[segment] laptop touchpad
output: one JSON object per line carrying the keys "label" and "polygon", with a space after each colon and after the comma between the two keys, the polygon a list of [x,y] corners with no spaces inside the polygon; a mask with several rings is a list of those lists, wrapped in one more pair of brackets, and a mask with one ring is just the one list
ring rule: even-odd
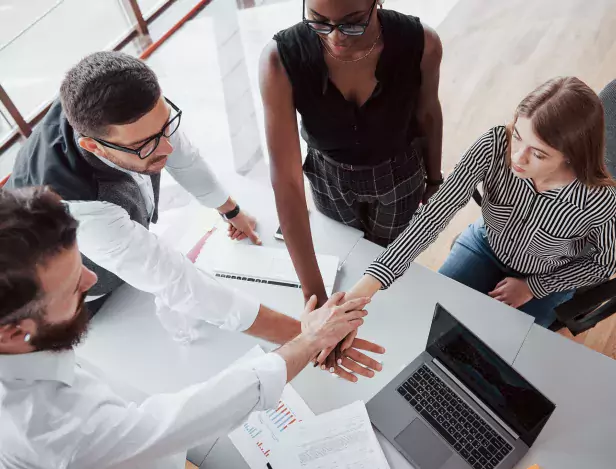
{"label": "laptop touchpad", "polygon": [[439,439],[421,419],[416,418],[394,439],[421,469],[437,469],[443,466],[447,460],[451,457],[452,452],[446,444]]}

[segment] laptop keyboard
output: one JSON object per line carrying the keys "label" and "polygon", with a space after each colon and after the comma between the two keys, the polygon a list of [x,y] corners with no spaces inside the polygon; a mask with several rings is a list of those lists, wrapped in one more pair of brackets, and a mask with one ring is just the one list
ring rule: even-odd
{"label": "laptop keyboard", "polygon": [[215,273],[215,276],[221,278],[226,278],[236,280],[246,281],[250,282],[268,284],[279,286],[282,286],[294,288],[301,288],[301,285],[282,281],[267,280],[254,277],[246,276],[233,275],[221,273]]}
{"label": "laptop keyboard", "polygon": [[472,409],[458,396],[435,374],[427,366],[423,365],[417,370],[397,390],[419,414],[475,469],[494,469],[514,449],[499,435]]}

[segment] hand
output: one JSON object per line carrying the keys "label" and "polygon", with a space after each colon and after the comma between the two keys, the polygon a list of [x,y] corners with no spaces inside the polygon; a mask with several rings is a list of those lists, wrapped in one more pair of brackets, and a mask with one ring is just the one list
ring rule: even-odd
{"label": "hand", "polygon": [[237,216],[226,222],[229,223],[228,231],[228,235],[231,239],[240,241],[247,238],[251,240],[253,244],[260,245],[262,244],[258,234],[255,230],[257,224],[256,219],[243,210],[241,210]]}
{"label": "hand", "polygon": [[[326,370],[350,382],[357,382],[357,374],[369,378],[374,377],[376,371],[382,371],[382,364],[358,350],[363,350],[375,353],[381,354],[385,353],[385,349],[381,346],[365,340],[356,338],[352,342],[351,347],[344,351],[333,366],[328,367],[322,364],[321,369]],[[340,350],[337,346],[335,350]]]}
{"label": "hand", "polygon": [[433,195],[437,192],[440,187],[440,185],[430,185],[426,184],[422,198],[422,204],[426,204]]}
{"label": "hand", "polygon": [[317,293],[312,293],[308,294],[304,293],[304,303],[305,305],[309,302],[312,297],[312,296],[316,296],[317,298],[316,308],[323,306],[328,301],[328,297],[325,291],[325,290],[324,286],[322,289],[322,293],[321,294]]}
{"label": "hand", "polygon": [[317,357],[315,362],[315,366],[320,365],[322,369],[327,369],[331,371],[337,363],[339,363],[345,351],[350,348],[357,335],[357,330],[355,330],[350,333],[339,343],[335,346],[321,351]]}
{"label": "hand", "polygon": [[508,305],[514,308],[518,308],[534,298],[534,297],[526,281],[523,279],[507,277],[496,285],[495,289],[487,294],[491,297]]}
{"label": "hand", "polygon": [[[363,319],[368,313],[361,309],[371,300],[362,298],[341,304],[343,294],[336,294],[322,307],[315,310],[317,300],[315,295],[310,299],[301,317],[301,333],[275,351],[286,362],[287,382],[291,381],[322,349],[333,346],[363,323]],[[359,354],[358,359],[364,359]]]}
{"label": "hand", "polygon": [[316,295],[310,298],[301,317],[302,331],[302,335],[310,337],[321,346],[320,350],[335,346],[339,342],[351,332],[363,324],[363,319],[368,313],[362,308],[371,301],[369,298],[360,298],[340,304],[344,296],[344,293],[336,293],[326,302],[324,306],[315,310],[317,300]]}
{"label": "hand", "polygon": [[360,350],[381,354],[385,354],[385,348],[371,342],[357,338],[353,340],[350,348],[342,352],[342,358],[338,361],[334,367],[334,373],[344,379],[352,382],[356,382],[357,378],[356,374],[369,378],[374,377],[375,372],[383,370],[381,363],[359,351]]}
{"label": "hand", "polygon": [[[357,330],[350,333],[344,340],[335,347],[329,348],[321,351],[316,359],[315,366],[319,365],[324,369],[330,370],[335,368],[336,363],[338,363],[342,357],[344,351],[350,348],[357,335]],[[364,275],[360,281],[348,292],[345,294],[344,299],[346,301],[362,297],[371,297],[380,289],[381,285],[376,279],[368,275]]]}

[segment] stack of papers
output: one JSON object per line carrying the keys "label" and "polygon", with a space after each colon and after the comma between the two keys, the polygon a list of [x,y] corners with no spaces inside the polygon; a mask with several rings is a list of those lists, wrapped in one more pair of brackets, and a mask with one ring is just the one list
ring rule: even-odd
{"label": "stack of papers", "polygon": [[282,440],[282,452],[285,463],[285,468],[296,469],[389,469],[389,465],[379,444],[373,429],[364,403],[359,400],[348,406],[320,415],[302,423],[285,434]]}
{"label": "stack of papers", "polygon": [[[312,411],[291,385],[287,384],[277,405],[268,411],[253,412],[245,423],[229,434],[229,438],[252,469],[390,469],[378,442],[363,402],[359,401],[345,407],[317,416]],[[261,347],[256,346],[238,361],[253,359],[266,354]]]}

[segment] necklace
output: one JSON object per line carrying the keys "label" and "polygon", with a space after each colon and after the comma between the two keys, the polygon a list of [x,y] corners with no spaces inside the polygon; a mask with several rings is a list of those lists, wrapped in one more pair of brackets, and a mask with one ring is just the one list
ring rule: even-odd
{"label": "necklace", "polygon": [[330,57],[337,61],[344,63],[351,63],[360,61],[368,57],[372,53],[378,42],[381,36],[382,27],[375,41],[367,53],[363,56],[355,59],[347,60],[341,59],[332,54],[322,38],[318,37],[321,41],[324,48]]}

